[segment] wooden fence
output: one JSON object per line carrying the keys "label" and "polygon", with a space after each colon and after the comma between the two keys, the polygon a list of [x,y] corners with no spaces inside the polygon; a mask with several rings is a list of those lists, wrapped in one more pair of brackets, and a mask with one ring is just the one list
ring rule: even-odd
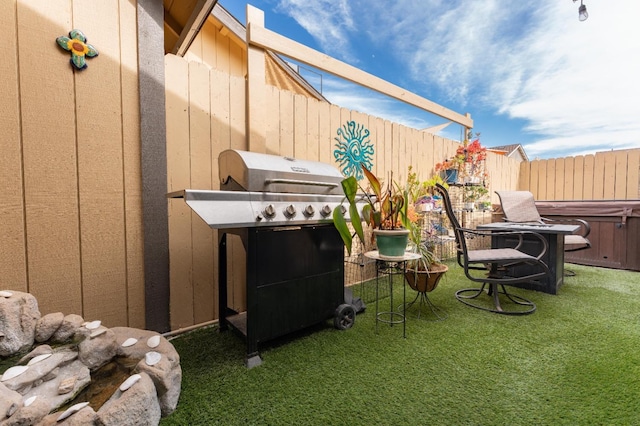
{"label": "wooden fence", "polygon": [[640,199],[640,149],[601,152],[591,155],[544,160],[522,163],[518,188],[529,190],[534,194],[536,200],[625,200]]}
{"label": "wooden fence", "polygon": [[[267,153],[324,162],[338,166],[334,157],[339,129],[352,121],[370,131],[366,141],[373,146],[373,167],[375,173],[385,177],[392,170],[394,180],[405,183],[409,165],[425,180],[434,173],[434,164],[454,154],[460,143],[380,118],[343,108],[266,85],[265,92],[267,105],[265,149]],[[219,189],[217,157],[221,151],[230,148],[248,150],[245,126],[245,79],[167,54],[165,59],[166,75],[168,190],[173,191],[189,188],[206,189]],[[210,230],[181,200],[170,200],[169,205],[169,225],[171,301],[171,329],[177,329],[217,318],[217,231]],[[230,235],[231,255],[227,267],[232,277],[229,307],[244,309],[244,250],[238,237]],[[520,167],[519,162],[490,152],[486,163],[491,177],[490,188],[516,188]]]}

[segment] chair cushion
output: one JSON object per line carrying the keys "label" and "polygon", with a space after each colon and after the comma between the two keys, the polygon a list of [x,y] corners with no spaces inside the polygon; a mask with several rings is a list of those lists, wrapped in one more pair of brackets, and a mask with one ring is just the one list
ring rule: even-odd
{"label": "chair cushion", "polygon": [[507,248],[502,248],[500,249],[492,249],[470,250],[467,251],[468,259],[469,263],[497,263],[516,260],[531,260],[536,258],[515,249]]}
{"label": "chair cushion", "polygon": [[507,221],[514,222],[541,222],[541,218],[535,205],[535,200],[533,194],[528,191],[495,191],[498,195]]}
{"label": "chair cushion", "polygon": [[585,248],[590,248],[591,246],[590,241],[586,238],[580,235],[575,235],[565,235],[564,239],[565,247],[565,251],[576,251]]}

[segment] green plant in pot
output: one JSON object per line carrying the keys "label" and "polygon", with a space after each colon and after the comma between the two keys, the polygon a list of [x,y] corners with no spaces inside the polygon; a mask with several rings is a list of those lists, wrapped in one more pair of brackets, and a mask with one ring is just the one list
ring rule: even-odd
{"label": "green plant in pot", "polygon": [[441,175],[437,174],[425,181],[420,181],[410,167],[407,182],[407,192],[410,196],[407,212],[403,217],[405,228],[409,229],[410,251],[419,254],[420,258],[409,262],[406,274],[407,281],[412,289],[422,293],[431,291],[436,288],[442,275],[448,271],[448,267],[440,262],[434,252],[434,241],[431,232],[423,232],[422,221],[426,219],[425,215],[420,216],[412,210],[425,194],[432,194],[436,183],[443,183]]}
{"label": "green plant in pot", "polygon": [[[381,256],[390,258],[403,256],[408,242],[409,230],[403,228],[407,205],[407,193],[392,181],[391,174],[389,181],[384,189],[379,179],[365,167],[361,166],[369,185],[369,191],[364,190],[353,176],[345,178],[341,183],[349,209],[349,215],[352,219],[353,229],[361,241],[365,241],[364,232],[361,221],[353,219],[361,217],[371,228]],[[337,206],[333,212],[333,222],[343,240],[349,254],[351,252],[353,236],[342,212],[342,206]],[[358,204],[363,204],[361,215],[358,209]]]}

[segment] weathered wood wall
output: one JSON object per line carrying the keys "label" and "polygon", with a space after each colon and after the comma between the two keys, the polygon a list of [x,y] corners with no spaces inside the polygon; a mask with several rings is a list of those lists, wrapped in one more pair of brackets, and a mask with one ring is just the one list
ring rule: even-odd
{"label": "weathered wood wall", "polygon": [[591,155],[525,162],[521,163],[520,180],[517,188],[529,190],[534,194],[536,200],[625,200],[640,199],[640,149],[601,152]]}
{"label": "weathered wood wall", "polygon": [[[88,319],[101,319],[106,326],[126,325],[144,328],[145,312],[142,234],[139,116],[138,96],[136,3],[129,0],[106,0],[97,2],[88,0],[3,0],[0,4],[0,56],[0,126],[2,133],[0,140],[0,224],[0,288],[30,292],[37,298],[41,313],[58,312],[79,314]],[[70,54],[59,47],[55,40],[75,28],[82,30],[100,55],[88,60],[88,68],[80,72],[74,71],[69,62]]]}

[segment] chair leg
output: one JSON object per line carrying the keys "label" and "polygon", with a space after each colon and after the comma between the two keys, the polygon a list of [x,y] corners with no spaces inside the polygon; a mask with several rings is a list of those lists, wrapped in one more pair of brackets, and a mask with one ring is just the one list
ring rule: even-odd
{"label": "chair leg", "polygon": [[[471,288],[458,290],[455,294],[456,298],[463,303],[469,306],[479,309],[500,314],[509,315],[524,315],[533,313],[536,309],[536,305],[531,301],[520,296],[508,292],[504,285],[500,284],[501,290],[498,289],[498,284],[484,282],[481,288]],[[503,306],[500,298],[501,293],[504,297],[512,303],[508,305]],[[489,296],[491,302],[477,299],[481,294],[485,294]],[[526,307],[526,309],[509,309],[509,305],[516,306]]]}

